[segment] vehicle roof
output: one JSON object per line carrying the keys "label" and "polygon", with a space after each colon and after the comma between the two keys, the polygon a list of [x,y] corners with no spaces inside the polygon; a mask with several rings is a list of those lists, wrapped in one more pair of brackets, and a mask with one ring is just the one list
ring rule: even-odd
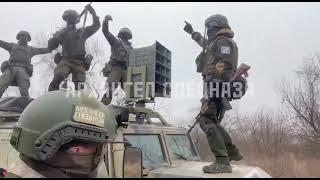
{"label": "vehicle roof", "polygon": [[20,97],[8,97],[0,98],[0,129],[12,129],[18,120],[22,112],[26,107],[33,99],[28,97],[24,97],[22,96]]}
{"label": "vehicle roof", "polygon": [[232,165],[232,173],[225,173],[215,174],[205,173],[201,170],[203,166],[211,164],[210,162],[199,162],[193,161],[191,162],[185,162],[172,167],[164,167],[153,170],[149,173],[154,177],[181,177],[188,178],[186,177],[213,178],[251,178],[255,177],[260,178],[265,178],[272,177],[269,175],[258,167],[247,166],[241,165]]}
{"label": "vehicle roof", "polygon": [[22,96],[18,97],[8,97],[0,98],[0,111],[14,112],[21,113],[26,107],[33,99],[28,97]]}

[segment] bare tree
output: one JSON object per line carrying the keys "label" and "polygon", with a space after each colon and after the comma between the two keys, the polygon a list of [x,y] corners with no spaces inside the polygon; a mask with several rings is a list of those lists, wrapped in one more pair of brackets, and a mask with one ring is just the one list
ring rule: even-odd
{"label": "bare tree", "polygon": [[249,117],[249,121],[244,125],[246,127],[243,133],[247,139],[246,141],[253,144],[259,153],[266,153],[272,156],[277,156],[282,150],[284,146],[290,144],[291,137],[290,134],[290,126],[288,126],[286,114],[267,112],[263,109],[259,109],[256,113]]}
{"label": "bare tree", "polygon": [[[48,87],[51,80],[53,76],[55,66],[57,65],[54,62],[54,56],[57,52],[61,52],[61,47],[58,48],[50,53],[34,57],[32,61],[34,68],[33,79],[37,79],[36,83],[31,82],[31,86],[30,91],[31,89],[31,94],[33,94],[37,96],[44,93],[48,91]],[[51,38],[51,35],[43,33],[40,33],[35,36],[33,41],[36,47],[47,47],[49,38]],[[35,93],[32,93],[32,91],[35,91]]]}
{"label": "bare tree", "polygon": [[105,77],[103,77],[101,72],[103,67],[106,62],[105,57],[105,52],[102,43],[98,37],[96,37],[88,40],[87,44],[86,49],[87,54],[91,54],[93,57],[93,61],[91,65],[89,70],[86,73],[87,80],[86,83],[87,87],[94,91],[94,92],[98,98],[104,94],[103,90],[104,92]]}
{"label": "bare tree", "polygon": [[319,106],[320,94],[320,59],[317,55],[313,57],[304,60],[303,64],[300,68],[300,70],[296,72],[297,78],[296,80],[297,84],[291,84],[283,80],[281,87],[281,94],[283,102],[285,103],[293,116],[292,118],[295,124],[295,130],[297,134],[302,140],[306,140],[311,143],[315,143],[320,144],[320,110]]}

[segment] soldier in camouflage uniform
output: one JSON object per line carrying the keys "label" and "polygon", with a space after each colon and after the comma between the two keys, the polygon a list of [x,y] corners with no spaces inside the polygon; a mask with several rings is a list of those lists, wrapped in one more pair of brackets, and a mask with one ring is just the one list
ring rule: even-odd
{"label": "soldier in camouflage uniform", "polygon": [[103,24],[102,29],[104,35],[108,41],[111,47],[111,55],[110,59],[106,64],[102,71],[104,75],[107,79],[106,86],[107,84],[107,91],[103,97],[101,101],[106,105],[110,104],[112,100],[112,95],[115,88],[117,88],[119,81],[122,85],[122,83],[126,82],[127,70],[129,55],[132,48],[131,44],[128,40],[132,39],[132,34],[129,28],[122,28],[118,33],[118,37],[116,37],[109,31],[108,22],[112,19],[110,15],[107,15],[104,20]]}
{"label": "soldier in camouflage uniform", "polygon": [[10,43],[0,40],[0,47],[6,50],[10,53],[9,61],[4,61],[1,66],[1,70],[3,74],[0,77],[0,98],[3,94],[10,85],[19,87],[20,95],[23,96],[29,97],[30,78],[33,72],[33,66],[31,62],[32,57],[36,55],[49,53],[52,51],[47,48],[37,48],[29,46],[27,43],[31,41],[31,37],[29,33],[25,31],[21,31],[17,34],[16,38],[18,41],[18,43]]}
{"label": "soldier in camouflage uniform", "polygon": [[[229,81],[237,69],[238,61],[238,49],[236,44],[233,39],[234,34],[229,25],[226,17],[219,14],[215,14],[206,19],[205,24],[208,38],[202,37],[199,32],[195,32],[190,24],[186,22],[185,31],[191,34],[193,40],[195,40],[200,46],[204,47],[204,51],[196,58],[197,68],[198,72],[202,73],[204,84],[204,96],[208,97],[208,92],[209,82],[225,81]],[[209,97],[209,98],[202,98],[202,109],[200,115],[199,123],[201,128],[206,134],[212,152],[214,153],[216,160],[213,164],[203,167],[203,171],[207,173],[231,173],[232,169],[229,161],[234,160],[238,161],[243,158],[236,146],[232,142],[231,138],[228,133],[220,124],[225,111],[231,109],[229,100],[225,98]]]}
{"label": "soldier in camouflage uniform", "polygon": [[90,58],[86,58],[85,44],[86,40],[96,32],[97,32],[101,25],[100,24],[99,17],[97,16],[95,11],[90,4],[85,7],[92,14],[93,20],[93,25],[83,28],[77,29],[76,25],[80,20],[79,14],[73,10],[66,10],[62,17],[67,23],[66,27],[59,31],[55,33],[49,41],[50,48],[53,50],[57,48],[60,45],[62,45],[62,55],[56,62],[56,57],[54,61],[58,64],[54,71],[54,77],[49,86],[49,91],[58,90],[60,83],[72,73],[72,80],[75,85],[75,89],[78,89],[80,84],[85,82],[86,78],[85,72],[89,69],[91,62]]}
{"label": "soldier in camouflage uniform", "polygon": [[[108,110],[104,105],[89,94],[83,91],[77,96],[68,96],[66,91],[59,90],[50,92],[37,98],[30,103],[22,113],[16,127],[14,127],[10,142],[13,148],[19,152],[19,157],[11,161],[8,167],[7,171],[3,171],[2,176],[9,177],[38,178],[42,177],[53,178],[71,178],[79,177],[84,178],[89,177],[108,177],[108,175],[104,161],[105,150],[104,147],[108,139],[116,135],[117,124],[113,116],[111,118]],[[97,121],[91,119],[97,119],[97,118],[101,119]]]}

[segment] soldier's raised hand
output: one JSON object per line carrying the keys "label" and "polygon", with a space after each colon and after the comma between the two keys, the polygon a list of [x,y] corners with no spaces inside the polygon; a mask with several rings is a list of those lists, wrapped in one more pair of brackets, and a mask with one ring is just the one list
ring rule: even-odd
{"label": "soldier's raised hand", "polygon": [[193,30],[193,28],[191,24],[186,21],[185,20],[186,25],[184,27],[184,31],[185,31],[190,34],[192,34]]}
{"label": "soldier's raised hand", "polygon": [[86,4],[85,9],[87,9],[91,14],[95,12],[92,6],[91,7],[91,3],[87,5]]}
{"label": "soldier's raised hand", "polygon": [[112,15],[106,15],[104,19],[106,21],[112,21],[113,20],[111,16]]}

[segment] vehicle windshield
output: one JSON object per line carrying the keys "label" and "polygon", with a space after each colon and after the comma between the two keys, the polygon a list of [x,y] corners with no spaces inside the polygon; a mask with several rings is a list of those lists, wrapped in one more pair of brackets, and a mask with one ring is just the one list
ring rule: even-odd
{"label": "vehicle windshield", "polygon": [[133,135],[128,134],[124,135],[124,141],[128,141],[130,146],[132,146],[137,147],[141,149],[143,154],[143,165],[144,167],[148,167],[152,169],[162,166],[160,164],[167,162],[164,156],[163,150],[160,142],[159,135],[144,135],[140,134],[140,135],[135,134]]}
{"label": "vehicle windshield", "polygon": [[183,134],[177,134],[173,135],[167,135],[167,140],[169,148],[170,155],[173,159],[174,160],[198,160],[198,158],[193,145],[192,144],[189,137],[187,135]]}

